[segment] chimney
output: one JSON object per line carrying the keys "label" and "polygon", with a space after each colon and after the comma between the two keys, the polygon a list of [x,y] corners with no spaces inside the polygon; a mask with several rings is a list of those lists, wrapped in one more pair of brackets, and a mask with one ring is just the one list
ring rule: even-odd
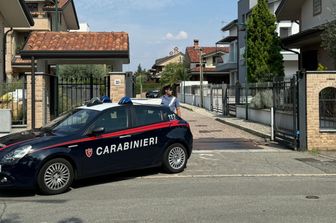
{"label": "chimney", "polygon": [[199,40],[198,39],[194,39],[194,49],[199,49],[200,48],[199,45]]}

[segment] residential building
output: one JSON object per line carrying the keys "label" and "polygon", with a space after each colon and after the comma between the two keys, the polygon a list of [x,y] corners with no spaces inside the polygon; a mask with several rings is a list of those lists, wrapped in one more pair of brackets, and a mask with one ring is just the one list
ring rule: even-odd
{"label": "residential building", "polygon": [[0,58],[1,56],[0,63],[0,83],[5,81],[5,55],[6,48],[3,44],[6,40],[8,32],[5,32],[5,27],[23,27],[27,28],[34,25],[34,21],[27,7],[27,6],[23,0],[15,0],[7,1],[1,0],[0,3]]}
{"label": "residential building", "polygon": [[236,82],[238,77],[238,66],[237,62],[238,50],[238,20],[234,20],[228,24],[221,29],[224,32],[228,32],[228,35],[216,43],[218,45],[228,45],[229,47],[229,53],[222,56],[222,59],[223,63],[218,63],[216,66],[216,71],[225,72],[229,72],[229,84],[233,86]]}
{"label": "residential building", "polygon": [[222,56],[228,53],[229,50],[228,47],[204,47],[199,45],[199,40],[194,40],[194,45],[186,48],[185,58],[186,64],[188,68],[191,75],[191,81],[199,81],[201,72],[200,66],[201,62],[203,64],[202,68],[203,78],[204,81],[208,81],[208,83],[220,84],[221,83],[229,83],[230,79],[230,75],[229,72],[216,71],[216,65],[223,62]]}
{"label": "residential building", "polygon": [[[253,9],[257,4],[259,0],[239,0],[238,3],[238,44],[239,48],[238,61],[238,72],[239,70],[238,80],[243,84],[246,80],[246,71],[247,69],[244,56],[246,48],[246,22]],[[284,70],[285,76],[289,77],[296,73],[298,69],[298,50],[294,49],[284,49],[282,52],[284,64]],[[284,19],[280,19],[277,23],[277,31],[280,37],[296,34],[299,30],[299,25],[293,20]],[[269,9],[274,15],[281,2],[281,0],[268,0],[269,4]]]}
{"label": "residential building", "polygon": [[72,32],[90,32],[90,27],[88,23],[79,23],[79,29],[71,30],[69,31]]}
{"label": "residential building", "polygon": [[283,0],[277,10],[276,13],[278,20],[286,20],[297,21],[300,25],[299,33],[282,38],[282,43],[287,47],[300,48],[301,52],[300,56],[301,68],[308,70],[316,70],[319,63],[331,70],[336,69],[335,60],[331,58],[326,50],[321,47],[321,34],[323,31],[323,25],[328,22],[336,20],[335,14],[336,12],[335,0],[299,0],[295,1]]}
{"label": "residential building", "polygon": [[[25,1],[34,20],[34,26],[28,27],[13,27],[13,29],[8,29],[7,39],[6,44],[6,79],[10,80],[14,78],[18,78],[20,75],[30,71],[31,64],[31,60],[22,60],[20,56],[20,51],[23,47],[29,36],[32,31],[67,31],[71,29],[79,29],[79,25],[76,12],[75,7],[73,0],[58,0],[57,5],[58,16],[56,16],[56,6],[53,0],[27,0]],[[58,21],[56,25],[56,18],[58,18]]]}
{"label": "residential building", "polygon": [[173,51],[170,52],[170,55],[156,60],[155,63],[150,70],[151,76],[152,79],[158,81],[161,77],[162,73],[167,65],[173,63],[184,63],[184,54],[180,52],[179,51],[177,47],[175,47]]}

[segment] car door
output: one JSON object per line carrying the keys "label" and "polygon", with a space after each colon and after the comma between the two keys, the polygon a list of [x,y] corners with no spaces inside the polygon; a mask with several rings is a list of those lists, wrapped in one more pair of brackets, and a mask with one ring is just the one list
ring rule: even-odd
{"label": "car door", "polygon": [[168,127],[169,129],[169,122],[167,119],[167,115],[164,114],[164,111],[161,107],[141,105],[134,105],[132,108],[133,126],[134,132],[132,136],[133,145],[138,142],[141,148],[134,150],[137,157],[137,164],[140,166],[149,166],[154,165],[161,159],[160,154],[165,141],[166,136],[165,134]]}
{"label": "car door", "polygon": [[[114,107],[102,113],[86,131],[91,140],[84,142],[81,146],[83,150],[82,171],[87,175],[94,175],[108,173],[126,169],[131,165],[126,161],[127,155],[127,142],[131,140],[131,136],[127,134],[127,130],[130,126],[130,117],[129,106],[121,106],[117,107]],[[100,128],[104,128],[104,130],[101,134],[95,135],[90,135],[94,130]]]}

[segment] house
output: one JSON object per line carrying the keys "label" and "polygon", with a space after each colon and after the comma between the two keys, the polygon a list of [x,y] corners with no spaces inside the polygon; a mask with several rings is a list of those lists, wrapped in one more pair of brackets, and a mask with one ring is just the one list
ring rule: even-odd
{"label": "house", "polygon": [[299,33],[282,38],[282,43],[287,47],[300,48],[301,52],[300,57],[301,62],[300,67],[309,70],[316,70],[319,64],[326,66],[330,71],[336,68],[335,62],[321,46],[321,34],[323,31],[323,25],[336,19],[335,16],[336,8],[334,0],[299,0],[295,1],[283,0],[276,11],[276,15],[278,20],[298,21],[300,25],[300,31]]}
{"label": "house", "polygon": [[238,66],[237,62],[238,42],[238,25],[237,27],[238,20],[236,19],[231,22],[225,26],[221,29],[224,32],[229,32],[229,35],[228,35],[216,43],[218,45],[229,45],[229,53],[222,56],[222,59],[223,63],[218,63],[216,66],[216,71],[223,72],[229,72],[229,83],[230,85],[234,85],[238,79]]}
{"label": "house", "polygon": [[[22,60],[19,53],[22,49],[29,36],[32,31],[66,31],[72,29],[74,30],[79,29],[79,25],[76,11],[75,6],[73,0],[58,0],[58,16],[56,16],[56,6],[54,1],[48,0],[26,0],[27,7],[32,15],[34,20],[34,26],[28,27],[15,27],[12,29],[8,29],[6,48],[6,79],[11,80],[11,79],[20,77],[20,75],[30,71],[31,64],[30,60]],[[56,23],[56,18],[58,18],[58,22]]]}
{"label": "house", "polygon": [[161,75],[167,65],[173,63],[184,63],[184,54],[180,52],[179,51],[177,47],[175,47],[173,51],[170,52],[170,55],[156,60],[155,63],[150,70],[151,76],[151,78],[158,81],[161,77]]}
{"label": "house", "polygon": [[6,41],[6,37],[9,32],[5,32],[5,27],[24,27],[28,28],[34,24],[33,19],[27,7],[27,6],[23,0],[13,0],[9,1],[1,0],[0,3],[0,55],[1,59],[0,60],[0,83],[5,82],[5,58],[4,58],[6,54],[4,53],[6,49],[5,48],[3,43]]}
{"label": "house", "polygon": [[[199,40],[194,40],[194,45],[186,48],[185,59],[186,66],[188,67],[189,71],[188,71],[191,75],[191,81],[200,81],[200,76],[201,70],[203,73],[203,80],[214,84],[229,83],[230,79],[230,75],[229,72],[216,71],[216,66],[218,63],[222,63],[222,56],[228,53],[229,49],[226,47],[204,47],[199,45]],[[201,60],[203,65],[202,70],[200,69]]]}
{"label": "house", "polygon": [[[246,65],[244,57],[246,44],[246,27],[244,27],[248,18],[251,13],[253,8],[258,4],[258,0],[239,0],[238,3],[238,39],[239,54],[238,55],[238,80],[243,84],[246,80]],[[298,69],[298,50],[294,49],[289,49],[285,48],[280,52],[283,56],[283,60],[284,70],[285,76],[289,77],[296,73]],[[295,20],[285,19],[279,19],[277,23],[277,29],[276,31],[280,37],[285,37],[299,32],[299,26]],[[269,4],[269,8],[270,12],[274,14],[278,8],[282,0],[268,0]],[[295,48],[294,46],[290,48]]]}

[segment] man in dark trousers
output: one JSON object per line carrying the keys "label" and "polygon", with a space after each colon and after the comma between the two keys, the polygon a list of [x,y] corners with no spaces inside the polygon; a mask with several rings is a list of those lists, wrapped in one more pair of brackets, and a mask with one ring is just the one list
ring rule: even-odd
{"label": "man in dark trousers", "polygon": [[163,92],[164,94],[161,98],[161,105],[171,108],[169,109],[174,112],[179,116],[181,117],[181,112],[180,103],[178,99],[174,96],[172,95],[173,91],[171,86],[166,86],[163,88]]}

